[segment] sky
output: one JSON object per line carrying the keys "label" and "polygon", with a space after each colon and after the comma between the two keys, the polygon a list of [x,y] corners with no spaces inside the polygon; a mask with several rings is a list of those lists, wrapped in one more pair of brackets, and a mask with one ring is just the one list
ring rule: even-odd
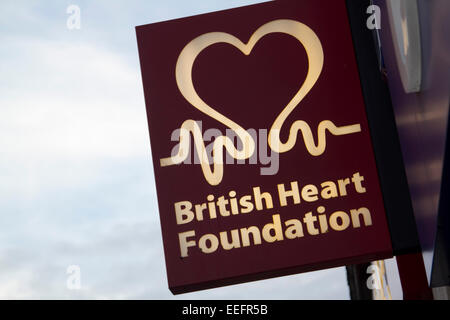
{"label": "sky", "polygon": [[[0,5],[0,133],[0,299],[349,299],[345,268],[337,268],[174,296],[168,290],[148,130],[134,26],[256,3],[261,1],[240,0],[90,1],[23,1],[1,0]],[[81,29],[68,30],[66,22],[70,15],[66,11],[71,3],[80,7]],[[72,265],[80,266],[81,286],[79,290],[69,290],[67,268]]]}

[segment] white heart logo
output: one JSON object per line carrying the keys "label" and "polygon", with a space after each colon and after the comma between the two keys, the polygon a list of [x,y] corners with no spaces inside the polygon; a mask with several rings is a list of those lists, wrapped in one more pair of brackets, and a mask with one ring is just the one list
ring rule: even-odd
{"label": "white heart logo", "polygon": [[196,38],[186,45],[180,54],[176,67],[176,82],[181,93],[192,106],[226,126],[235,132],[242,142],[242,150],[236,149],[231,139],[225,136],[220,136],[215,139],[213,150],[213,171],[211,169],[201,131],[197,123],[191,119],[184,121],[181,127],[178,154],[160,160],[163,167],[182,163],[188,157],[190,145],[190,134],[192,134],[194,143],[201,162],[202,170],[207,181],[212,185],[218,185],[223,179],[223,148],[237,160],[244,160],[250,158],[255,150],[255,143],[249,133],[237,123],[218,112],[202,100],[195,90],[192,78],[192,70],[195,60],[202,51],[213,44],[226,43],[238,48],[244,55],[249,55],[257,42],[266,35],[274,33],[284,33],[296,38],[305,48],[308,59],[308,72],[305,80],[299,90],[275,120],[269,132],[268,143],[272,150],[279,153],[283,153],[292,149],[296,144],[298,132],[302,132],[305,145],[309,153],[314,156],[318,156],[324,153],[326,146],[326,130],[335,135],[343,135],[360,132],[361,128],[359,124],[340,127],[336,127],[332,121],[325,120],[320,123],[318,129],[318,144],[315,144],[312,132],[308,124],[302,120],[298,120],[293,123],[290,129],[288,140],[284,143],[280,141],[280,132],[284,123],[288,117],[314,86],[320,76],[324,63],[324,55],[321,43],[314,31],[304,24],[294,20],[280,19],[265,24],[254,32],[247,44],[230,34],[221,32],[213,32],[204,34]]}

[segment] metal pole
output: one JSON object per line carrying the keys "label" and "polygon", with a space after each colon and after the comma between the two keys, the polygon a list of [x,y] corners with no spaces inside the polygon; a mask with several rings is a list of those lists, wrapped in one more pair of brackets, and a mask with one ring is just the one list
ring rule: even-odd
{"label": "metal pole", "polygon": [[367,272],[368,268],[372,263],[366,263],[362,264],[352,265],[346,266],[347,275],[347,279],[349,287],[351,300],[373,300],[372,292],[367,286],[367,282],[368,276]]}

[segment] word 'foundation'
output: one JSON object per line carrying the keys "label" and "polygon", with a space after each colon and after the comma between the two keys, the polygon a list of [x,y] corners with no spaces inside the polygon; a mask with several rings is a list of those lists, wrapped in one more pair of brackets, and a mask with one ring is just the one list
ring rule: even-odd
{"label": "word 'foundation'", "polygon": [[279,214],[272,215],[272,221],[264,225],[261,229],[256,226],[249,226],[249,227],[220,232],[219,235],[211,234],[204,234],[197,240],[195,230],[179,233],[179,240],[181,257],[189,257],[189,248],[198,247],[202,253],[209,254],[213,253],[220,249],[229,250],[256,245],[260,245],[264,242],[269,243],[273,243],[278,241],[291,240],[302,238],[306,235],[316,236],[331,231],[344,231],[350,227],[359,229],[362,225],[366,227],[372,225],[372,217],[369,209],[364,207],[350,210],[350,214],[344,211],[337,211],[328,216],[324,214],[326,209],[321,205],[317,210],[318,215],[309,212],[304,215],[303,219],[291,219],[283,222]]}

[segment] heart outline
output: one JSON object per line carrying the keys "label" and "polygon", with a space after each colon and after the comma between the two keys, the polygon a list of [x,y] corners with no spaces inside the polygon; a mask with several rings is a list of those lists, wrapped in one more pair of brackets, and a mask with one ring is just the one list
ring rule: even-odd
{"label": "heart outline", "polygon": [[299,90],[277,117],[269,131],[268,142],[271,149],[279,153],[283,153],[292,149],[296,143],[298,130],[302,132],[305,144],[310,154],[316,157],[324,153],[326,146],[326,129],[334,135],[341,135],[359,132],[361,128],[359,124],[341,127],[336,127],[333,122],[326,120],[321,122],[318,127],[318,142],[316,147],[310,127],[305,121],[298,120],[293,123],[290,130],[288,141],[284,143],[280,141],[280,134],[282,126],[289,116],[311,90],[319,78],[324,65],[324,54],[320,40],[313,30],[303,23],[294,20],[284,19],[278,19],[267,23],[258,28],[251,36],[247,44],[230,34],[222,32],[214,32],[206,33],[194,39],[185,46],[178,57],[175,75],[178,88],[183,97],[195,108],[233,130],[242,142],[242,150],[237,150],[231,140],[225,136],[218,136],[214,142],[213,151],[213,161],[214,169],[211,170],[200,128],[194,120],[189,119],[182,124],[180,134],[180,147],[177,154],[160,160],[161,166],[168,166],[182,163],[188,155],[190,133],[192,133],[195,145],[201,161],[202,170],[207,181],[212,185],[216,185],[221,182],[223,175],[223,151],[224,147],[235,159],[241,160],[248,159],[255,152],[255,143],[249,133],[238,124],[214,109],[201,99],[194,87],[192,76],[192,70],[196,59],[201,52],[210,46],[220,43],[224,43],[232,45],[248,56],[262,37],[274,33],[282,33],[287,34],[297,39],[305,49],[308,57],[308,73]]}

